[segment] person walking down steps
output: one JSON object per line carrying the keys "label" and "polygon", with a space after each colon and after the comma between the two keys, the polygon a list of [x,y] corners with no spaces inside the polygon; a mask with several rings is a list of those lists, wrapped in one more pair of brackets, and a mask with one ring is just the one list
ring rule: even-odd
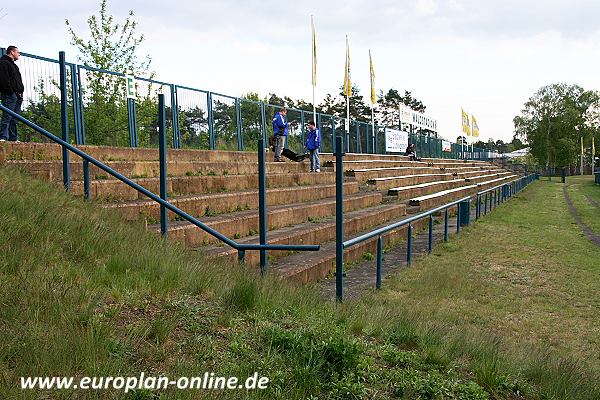
{"label": "person walking down steps", "polygon": [[273,129],[275,141],[274,150],[274,162],[285,162],[282,158],[282,154],[285,142],[285,138],[288,133],[288,123],[286,117],[287,111],[283,106],[272,120]]}
{"label": "person walking down steps", "polygon": [[319,147],[321,138],[319,130],[316,126],[315,122],[311,120],[308,124],[309,131],[305,146],[309,150],[310,168],[310,172],[315,172],[320,173]]}

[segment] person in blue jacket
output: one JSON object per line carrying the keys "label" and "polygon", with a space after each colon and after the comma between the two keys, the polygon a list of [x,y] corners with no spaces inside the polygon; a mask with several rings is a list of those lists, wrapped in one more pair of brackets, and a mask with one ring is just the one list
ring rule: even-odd
{"label": "person in blue jacket", "polygon": [[306,141],[305,146],[309,151],[310,165],[310,172],[315,172],[319,173],[320,169],[319,148],[321,139],[321,135],[319,131],[316,127],[315,122],[311,120],[308,124],[309,133]]}
{"label": "person in blue jacket", "polygon": [[285,142],[285,138],[288,133],[288,123],[286,118],[287,111],[283,106],[272,120],[272,123],[275,141],[274,151],[275,155],[275,162],[285,162],[281,157]]}

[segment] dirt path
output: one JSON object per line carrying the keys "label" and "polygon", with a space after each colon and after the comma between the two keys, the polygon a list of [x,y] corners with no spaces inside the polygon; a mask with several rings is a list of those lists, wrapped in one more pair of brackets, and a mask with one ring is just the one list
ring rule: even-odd
{"label": "dirt path", "polygon": [[[597,246],[600,247],[600,236],[593,232],[581,219],[577,212],[577,210],[574,206],[570,197],[567,190],[567,185],[563,184],[563,191],[570,213],[589,240]],[[588,199],[597,204],[596,202],[588,198]]]}

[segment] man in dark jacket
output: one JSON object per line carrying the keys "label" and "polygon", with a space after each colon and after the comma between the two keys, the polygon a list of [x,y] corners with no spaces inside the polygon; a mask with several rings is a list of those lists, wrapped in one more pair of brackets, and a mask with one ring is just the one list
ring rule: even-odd
{"label": "man in dark jacket", "polygon": [[283,159],[281,157],[285,142],[285,138],[288,133],[288,123],[286,117],[287,111],[285,108],[281,108],[279,112],[275,116],[272,121],[273,128],[275,140],[274,150],[275,154],[274,156],[276,162],[283,162]]}
{"label": "man in dark jacket", "polygon": [[[15,62],[20,58],[20,52],[16,46],[9,46],[6,50],[6,54],[0,58],[0,93],[2,105],[14,112],[20,115],[23,98],[24,87],[19,69]],[[12,116],[4,111],[0,124],[0,141],[5,141],[7,140],[19,142],[18,137],[16,121]]]}

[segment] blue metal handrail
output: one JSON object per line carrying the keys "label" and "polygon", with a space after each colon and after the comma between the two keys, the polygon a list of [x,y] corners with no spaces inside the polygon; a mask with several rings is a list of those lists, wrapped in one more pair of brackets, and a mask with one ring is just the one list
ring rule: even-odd
{"label": "blue metal handrail", "polygon": [[[240,261],[244,262],[244,251],[249,250],[260,250],[258,251],[271,250],[304,251],[319,251],[320,245],[281,245],[259,244],[241,244],[227,237],[165,200],[98,160],[72,145],[2,105],[0,103],[0,109],[4,112],[58,144],[63,148],[73,152],[84,160],[84,169],[87,169],[85,162],[91,163],[149,198],[182,218],[238,251]],[[65,159],[63,153],[63,161],[67,170],[69,168],[67,164],[68,158]],[[89,177],[85,177],[86,182],[85,185],[89,185]]]}

